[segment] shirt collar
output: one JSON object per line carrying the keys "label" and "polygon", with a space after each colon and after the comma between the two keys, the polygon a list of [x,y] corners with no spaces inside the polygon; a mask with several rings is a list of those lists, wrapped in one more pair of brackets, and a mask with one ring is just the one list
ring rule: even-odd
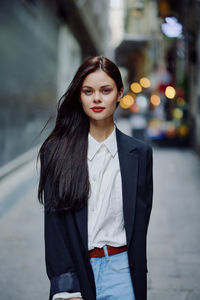
{"label": "shirt collar", "polygon": [[116,131],[116,127],[114,125],[114,129],[112,132],[104,141],[100,142],[100,143],[93,138],[89,133],[88,138],[88,159],[91,160],[92,160],[95,155],[98,151],[102,145],[105,145],[107,149],[111,154],[114,157],[117,151]]}

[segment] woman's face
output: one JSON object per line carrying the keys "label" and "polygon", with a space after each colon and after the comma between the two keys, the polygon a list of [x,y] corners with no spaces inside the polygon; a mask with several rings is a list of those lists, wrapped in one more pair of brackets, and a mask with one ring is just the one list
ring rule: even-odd
{"label": "woman's face", "polygon": [[113,114],[116,108],[116,104],[121,98],[123,93],[123,89],[119,92],[118,92],[116,84],[114,80],[110,77],[102,70],[98,70],[89,74],[84,80],[82,85],[81,90],[80,96],[84,112],[86,113],[90,120],[94,120],[99,121],[109,119],[113,120]]}

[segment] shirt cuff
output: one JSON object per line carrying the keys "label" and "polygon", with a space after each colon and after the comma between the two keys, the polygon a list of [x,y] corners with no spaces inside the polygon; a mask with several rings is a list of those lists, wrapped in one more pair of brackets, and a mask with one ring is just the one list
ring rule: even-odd
{"label": "shirt cuff", "polygon": [[52,300],[61,300],[66,299],[79,297],[82,298],[81,293],[79,292],[71,293],[65,292],[61,292],[63,293],[57,293],[54,295]]}

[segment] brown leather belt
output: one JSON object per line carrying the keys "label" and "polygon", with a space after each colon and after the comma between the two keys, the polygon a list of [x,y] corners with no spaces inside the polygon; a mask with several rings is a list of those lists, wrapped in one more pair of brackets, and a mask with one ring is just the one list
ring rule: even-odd
{"label": "brown leather belt", "polygon": [[[123,252],[127,250],[127,246],[116,247],[108,246],[107,245],[107,249],[108,255],[112,255],[117,254]],[[105,256],[104,249],[105,248],[95,248],[89,251],[89,255],[90,259],[92,257],[103,257]]]}

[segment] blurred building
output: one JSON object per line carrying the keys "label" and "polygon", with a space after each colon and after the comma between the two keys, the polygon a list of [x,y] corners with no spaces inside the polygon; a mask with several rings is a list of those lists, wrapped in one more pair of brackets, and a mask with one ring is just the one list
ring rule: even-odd
{"label": "blurred building", "polygon": [[107,51],[109,35],[108,22],[109,6],[109,2],[105,0],[86,0],[56,0],[30,0],[12,1],[2,0],[0,4],[0,66],[1,70],[0,103],[1,107],[0,112],[0,166],[4,165],[36,145],[40,143],[41,138],[40,133],[51,113],[55,111],[57,100],[63,94],[72,78],[75,71],[83,59],[90,55],[103,54]]}
{"label": "blurred building", "polygon": [[199,19],[200,11],[200,0],[181,0],[176,1],[170,0],[158,0],[159,10],[159,14],[165,24],[168,17],[175,17],[177,21],[182,27],[182,33],[173,41],[172,39],[169,49],[167,60],[168,64],[175,76],[175,82],[178,88],[182,91],[180,96],[185,102],[189,131],[189,141],[191,146],[200,154],[200,23]]}
{"label": "blurred building", "polygon": [[[121,114],[125,116],[131,116],[134,120],[134,115],[139,114],[144,116],[148,119],[147,132],[149,138],[169,146],[191,146],[200,154],[200,67],[200,23],[199,19],[200,11],[200,0],[124,0],[123,3],[123,32],[120,40],[116,48],[115,54],[117,63],[126,70],[126,80],[127,78],[126,91],[130,97],[132,94],[134,103],[128,106],[128,99],[125,100]],[[136,96],[132,92],[131,83],[135,82],[139,84],[142,77],[147,77],[151,80],[151,85],[148,89],[141,86],[140,91],[136,91]],[[144,100],[144,96],[148,98],[149,108],[145,114],[142,106],[146,100]],[[139,104],[141,104],[142,112],[140,109]]]}
{"label": "blurred building", "polygon": [[157,5],[156,1],[152,0],[123,0],[124,6],[124,27],[122,39],[116,50],[116,59],[118,64],[127,68],[129,75],[129,81],[138,80],[146,74],[149,74],[158,63],[159,59],[162,59],[162,53],[160,52],[159,41],[160,37],[159,32],[159,21],[157,17]]}
{"label": "blurred building", "polygon": [[[123,33],[121,36],[121,40],[115,50],[115,55],[118,65],[126,69],[125,92],[129,94],[132,93],[133,97],[133,103],[128,110],[126,104],[121,111],[121,115],[130,116],[130,123],[132,127],[133,136],[143,138],[144,132],[147,125],[146,118],[149,111],[149,107],[150,89],[143,88],[140,84],[140,80],[145,77],[148,81],[152,74],[159,66],[163,64],[164,54],[162,41],[162,37],[160,31],[160,21],[158,17],[158,13],[157,2],[154,0],[125,0],[123,3],[124,14],[123,19]],[[130,88],[132,82],[138,85],[138,91],[134,91]]]}
{"label": "blurred building", "polygon": [[189,119],[191,130],[190,143],[199,154],[200,156],[200,17],[200,1],[196,0],[192,0],[190,1],[183,1],[182,6],[182,14],[180,11],[180,19],[183,25],[185,38],[184,42],[185,54],[184,66],[185,82],[187,89],[187,95],[189,103]]}

